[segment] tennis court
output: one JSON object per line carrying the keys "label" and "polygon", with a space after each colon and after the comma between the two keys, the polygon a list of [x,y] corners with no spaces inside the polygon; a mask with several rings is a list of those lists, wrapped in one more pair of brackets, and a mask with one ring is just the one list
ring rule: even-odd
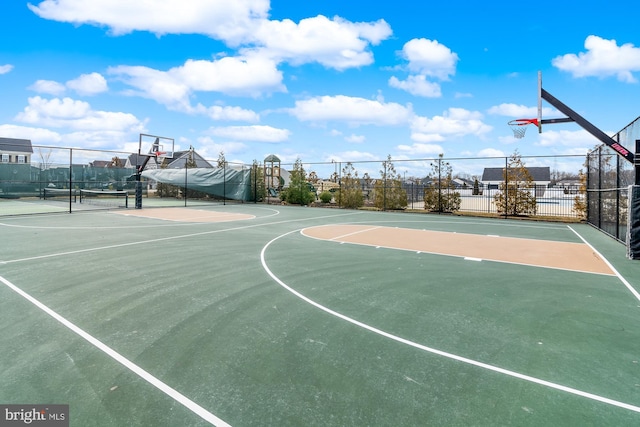
{"label": "tennis court", "polygon": [[587,225],[432,215],[242,204],[0,217],[0,348],[0,403],[69,404],[71,426],[355,426],[638,425],[640,414],[640,263],[626,259],[624,246]]}

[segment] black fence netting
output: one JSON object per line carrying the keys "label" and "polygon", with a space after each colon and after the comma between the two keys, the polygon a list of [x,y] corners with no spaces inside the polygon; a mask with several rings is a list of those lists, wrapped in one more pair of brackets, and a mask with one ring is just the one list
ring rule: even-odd
{"label": "black fence netting", "polygon": [[[614,150],[603,144],[588,153],[587,158],[587,222],[620,241],[625,241],[626,237],[628,224],[629,186],[635,183],[635,166],[617,154]],[[635,150],[635,141],[640,138],[640,117],[612,137],[617,142],[631,151]]]}
{"label": "black fence netting", "polygon": [[202,168],[191,158],[194,154],[191,150],[184,153],[185,158],[172,159],[159,162],[152,158],[147,164],[146,171],[165,171],[169,175],[174,174],[174,179],[147,178],[137,173],[146,158],[135,153],[28,145],[28,149],[0,143],[0,215],[15,215],[39,213],[69,212],[85,210],[140,207],[136,204],[136,193],[143,198],[145,206],[183,206],[188,204],[235,201],[255,201],[259,199],[257,165],[231,165],[227,163],[219,167],[205,163],[210,167]]}
{"label": "black fence netting", "polygon": [[[368,207],[384,210],[414,210],[432,212],[465,212],[494,216],[532,216],[572,218],[576,220],[583,219],[585,214],[584,177],[581,172],[584,167],[584,156],[530,156],[524,157],[446,158],[441,156],[430,159],[390,159],[379,161],[338,161],[302,164],[304,175],[317,196],[315,204],[349,208],[354,207]],[[277,179],[267,176],[266,183],[273,183],[267,192],[268,198],[276,202],[282,199],[289,202],[287,185],[295,180],[295,164],[280,164],[277,169],[286,171],[286,179]]]}
{"label": "black fence netting", "polygon": [[[374,161],[338,161],[282,163],[274,155],[250,165],[207,160],[193,150],[175,153],[172,159],[150,159],[141,175],[136,173],[147,158],[136,153],[29,145],[29,151],[20,155],[10,153],[0,144],[0,215],[15,215],[32,213],[69,212],[88,209],[181,206],[215,202],[255,202],[329,205],[344,208],[365,206],[383,210],[414,210],[432,212],[466,212],[484,215],[560,217],[582,219],[586,213],[583,181],[580,171],[584,166],[584,156],[523,156],[468,158],[386,159]],[[606,212],[619,204],[624,194],[602,191],[598,206],[589,206],[591,215],[596,209]],[[600,180],[611,179],[607,171],[618,163],[615,158],[604,154],[590,160],[601,165]],[[606,227],[617,227],[620,220],[605,216],[600,222]],[[589,173],[590,182],[595,183],[592,169]]]}

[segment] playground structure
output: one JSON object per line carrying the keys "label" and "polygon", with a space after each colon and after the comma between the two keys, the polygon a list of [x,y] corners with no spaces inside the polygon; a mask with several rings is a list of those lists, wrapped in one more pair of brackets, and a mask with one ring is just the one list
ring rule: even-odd
{"label": "playground structure", "polygon": [[266,190],[269,197],[278,197],[281,190],[287,187],[290,181],[290,172],[282,168],[280,158],[273,154],[268,156],[264,160],[263,169],[264,179]]}

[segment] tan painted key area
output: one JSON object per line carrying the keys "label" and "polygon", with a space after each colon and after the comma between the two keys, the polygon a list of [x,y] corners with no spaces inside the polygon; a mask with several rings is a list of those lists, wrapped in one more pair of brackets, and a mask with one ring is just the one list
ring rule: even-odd
{"label": "tan painted key area", "polygon": [[512,263],[609,275],[614,274],[607,264],[587,244],[471,234],[446,232],[366,225],[328,225],[308,228],[302,231],[305,236],[338,242],[414,251],[452,256],[465,257],[499,262]]}
{"label": "tan painted key area", "polygon": [[150,208],[146,209],[119,211],[113,211],[117,214],[170,221],[187,222],[221,222],[243,220],[252,219],[256,216],[246,214],[227,212],[222,212],[183,208]]}

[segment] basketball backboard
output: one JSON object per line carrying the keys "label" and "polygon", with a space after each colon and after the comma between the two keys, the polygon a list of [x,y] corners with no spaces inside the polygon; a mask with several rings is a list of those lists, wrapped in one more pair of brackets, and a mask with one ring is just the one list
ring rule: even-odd
{"label": "basketball backboard", "polygon": [[139,147],[138,154],[146,156],[154,156],[157,158],[173,158],[174,148],[174,139],[172,138],[146,134],[140,134],[139,141]]}

